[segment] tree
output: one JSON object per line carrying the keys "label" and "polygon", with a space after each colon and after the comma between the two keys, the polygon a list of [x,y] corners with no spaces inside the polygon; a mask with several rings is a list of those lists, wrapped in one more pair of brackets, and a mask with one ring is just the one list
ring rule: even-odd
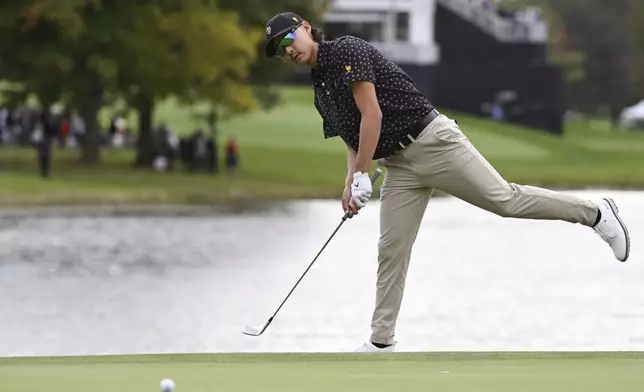
{"label": "tree", "polygon": [[519,10],[528,7],[538,7],[541,11],[543,18],[548,22],[548,60],[551,65],[561,67],[565,73],[566,81],[570,83],[574,82],[578,82],[584,79],[584,73],[583,64],[585,60],[585,56],[583,52],[574,49],[571,45],[570,38],[566,29],[565,24],[558,12],[550,5],[551,0],[498,0],[497,6],[510,10]]}
{"label": "tree", "polygon": [[567,71],[568,90],[571,106],[586,113],[595,113],[606,107],[614,123],[621,112],[622,108],[634,99],[634,79],[641,70],[637,65],[639,56],[634,44],[635,34],[629,30],[629,24],[623,21],[634,18],[633,7],[642,7],[640,0],[613,0],[608,2],[600,0],[502,0],[502,5],[537,5],[545,11],[551,27],[549,51],[552,62],[563,66]]}
{"label": "tree", "polygon": [[58,100],[78,109],[86,124],[86,135],[83,145],[82,162],[97,163],[99,159],[100,136],[96,117],[107,93],[115,96],[122,95],[139,107],[143,132],[150,130],[155,98],[175,94],[185,100],[207,99],[227,107],[246,108],[254,106],[251,90],[245,82],[249,67],[255,56],[254,48],[262,33],[258,30],[241,29],[234,13],[220,13],[214,1],[200,0],[165,0],[161,1],[139,0],[22,0],[0,7],[0,41],[4,49],[0,59],[0,71],[7,80],[23,83],[22,94],[33,93],[45,104]]}
{"label": "tree", "polygon": [[101,12],[101,3],[97,1],[70,0],[65,2],[50,0],[32,1],[24,0],[1,6],[3,17],[0,21],[0,37],[4,49],[0,66],[3,77],[11,81],[19,82],[23,85],[22,96],[32,93],[37,96],[44,110],[48,110],[51,104],[60,100],[78,109],[86,124],[86,133],[83,145],[82,161],[88,163],[94,163],[99,160],[98,149],[100,143],[98,130],[97,115],[102,103],[102,95],[117,71],[117,65],[106,55],[115,45],[109,38],[109,24],[105,23],[106,15]]}
{"label": "tree", "polygon": [[637,72],[634,76],[635,80],[635,93],[637,99],[644,99],[644,19],[644,2],[640,1],[634,1],[632,7],[628,21],[629,29],[635,45],[637,47],[635,60],[637,65],[635,68]]}
{"label": "tree", "polygon": [[566,26],[572,45],[585,54],[584,71],[585,77],[583,81],[571,84],[570,89],[573,100],[578,106],[586,111],[595,112],[603,107],[607,108],[613,123],[617,120],[622,109],[633,98],[632,79],[636,71],[634,58],[636,54],[632,37],[628,30],[627,20],[633,5],[638,0],[613,0],[609,2],[598,0],[569,0],[563,1],[549,0],[552,7],[558,12]]}
{"label": "tree", "polygon": [[[313,24],[320,23],[323,13],[330,5],[330,1],[310,0],[219,0],[219,6],[223,9],[238,12],[241,18],[241,22],[245,28],[260,29],[263,33],[267,20],[278,13],[288,11],[295,12]],[[289,70],[274,59],[267,59],[263,54],[263,40],[257,43],[256,51],[260,54],[251,69],[251,77],[256,96],[263,108],[269,108],[278,104],[278,97],[272,86],[282,81]]]}
{"label": "tree", "polygon": [[256,57],[255,46],[262,37],[262,31],[258,29],[241,29],[237,13],[222,11],[210,4],[195,0],[187,1],[166,1],[164,5],[150,4],[136,8],[137,21],[125,31],[131,44],[123,47],[121,62],[136,58],[140,59],[121,71],[119,81],[119,89],[124,92],[128,102],[139,110],[139,131],[137,165],[144,166],[151,164],[154,152],[153,147],[152,122],[155,101],[172,95],[187,103],[205,102],[215,107],[235,111],[248,111],[258,106],[249,83],[249,68]]}

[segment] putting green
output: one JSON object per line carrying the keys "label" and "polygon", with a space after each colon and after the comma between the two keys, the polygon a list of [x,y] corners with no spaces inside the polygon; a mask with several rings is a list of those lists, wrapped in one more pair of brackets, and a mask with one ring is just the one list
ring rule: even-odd
{"label": "putting green", "polygon": [[176,392],[199,392],[212,391],[233,392],[252,391],[275,392],[330,391],[372,392],[385,391],[461,391],[492,392],[542,391],[589,392],[610,391],[631,392],[640,391],[644,382],[644,353],[461,353],[457,354],[437,353],[429,354],[412,353],[388,355],[323,354],[191,355],[169,355],[0,359],[0,379],[4,390],[15,392],[32,391],[101,392],[137,392],[158,390],[159,381],[167,376],[177,383]]}

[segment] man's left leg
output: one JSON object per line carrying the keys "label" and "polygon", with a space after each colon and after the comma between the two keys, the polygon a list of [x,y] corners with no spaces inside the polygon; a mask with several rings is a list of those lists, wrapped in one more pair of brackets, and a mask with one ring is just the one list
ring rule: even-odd
{"label": "man's left leg", "polygon": [[456,123],[450,120],[441,119],[437,124],[433,125],[430,132],[417,142],[426,154],[427,163],[421,162],[416,168],[425,185],[434,187],[472,204],[504,217],[551,220],[560,220],[592,227],[601,238],[609,244],[618,260],[624,261],[628,258],[630,245],[627,230],[620,218],[615,203],[610,199],[604,199],[596,203],[579,197],[538,187],[507,183],[462,133]]}

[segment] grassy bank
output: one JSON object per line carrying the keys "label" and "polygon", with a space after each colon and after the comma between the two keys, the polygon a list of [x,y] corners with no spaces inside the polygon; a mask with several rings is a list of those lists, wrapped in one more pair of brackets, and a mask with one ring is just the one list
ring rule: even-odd
{"label": "grassy bank", "polygon": [[[278,198],[339,197],[346,169],[344,146],[340,139],[324,140],[321,133],[321,121],[312,104],[311,90],[306,88],[284,88],[285,104],[269,112],[261,112],[221,122],[221,139],[234,134],[240,143],[241,167],[238,177],[195,175],[183,173],[161,174],[143,170],[134,171],[130,166],[134,156],[133,151],[103,150],[104,163],[98,167],[82,167],[77,162],[78,150],[55,150],[52,178],[41,180],[36,173],[36,155],[34,149],[0,149],[0,206],[61,204],[214,203],[237,198]],[[644,188],[644,134],[611,131],[606,123],[600,121],[569,124],[564,138],[464,115],[446,112],[457,119],[463,130],[506,179],[512,182],[562,188],[608,187]],[[192,111],[169,100],[160,105],[156,118],[184,135],[201,125],[192,116]]]}
{"label": "grassy bank", "polygon": [[232,178],[223,173],[213,176],[208,174],[164,173],[131,169],[131,163],[134,158],[134,151],[105,151],[103,164],[96,167],[79,167],[77,163],[77,151],[57,150],[52,176],[44,181],[35,173],[24,170],[35,166],[36,154],[34,150],[0,150],[10,163],[0,175],[0,205],[33,205],[56,204],[60,205],[81,204],[139,204],[160,203],[183,204],[208,204],[237,199],[261,198],[270,199],[324,197],[336,197],[342,186],[342,176],[346,169],[337,158],[337,154],[322,153],[312,154],[294,149],[265,150],[260,147],[246,146],[242,151],[242,170],[237,176]]}
{"label": "grassy bank", "polygon": [[462,391],[495,392],[536,391],[595,392],[611,390],[623,392],[639,391],[644,381],[644,353],[564,353],[534,354],[527,353],[429,354],[414,353],[370,356],[347,354],[165,355],[96,357],[0,359],[0,380],[7,391],[128,392],[155,391],[161,378],[172,378],[176,383],[176,392],[199,392],[212,391],[235,392],[258,391],[273,392],[329,391],[372,392],[397,390],[408,391]]}

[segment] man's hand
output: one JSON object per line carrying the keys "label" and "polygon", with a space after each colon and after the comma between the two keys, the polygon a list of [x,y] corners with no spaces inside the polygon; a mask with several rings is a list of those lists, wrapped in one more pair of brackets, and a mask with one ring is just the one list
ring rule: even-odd
{"label": "man's hand", "polygon": [[342,207],[345,214],[349,213],[351,217],[358,214],[358,209],[354,203],[351,200],[352,195],[351,190],[351,184],[348,184],[344,189],[342,197]]}
{"label": "man's hand", "polygon": [[355,204],[351,202],[351,188],[353,181],[353,175],[355,171],[355,163],[357,155],[357,152],[352,149],[348,144],[347,146],[348,150],[347,159],[347,175],[345,179],[345,186],[342,197],[342,204],[343,210],[345,214],[349,213],[351,217],[352,216],[358,214],[358,209]]}
{"label": "man's hand", "polygon": [[372,187],[371,180],[368,173],[356,172],[353,175],[353,182],[351,186],[351,202],[358,208],[363,208],[371,197],[372,193]]}

